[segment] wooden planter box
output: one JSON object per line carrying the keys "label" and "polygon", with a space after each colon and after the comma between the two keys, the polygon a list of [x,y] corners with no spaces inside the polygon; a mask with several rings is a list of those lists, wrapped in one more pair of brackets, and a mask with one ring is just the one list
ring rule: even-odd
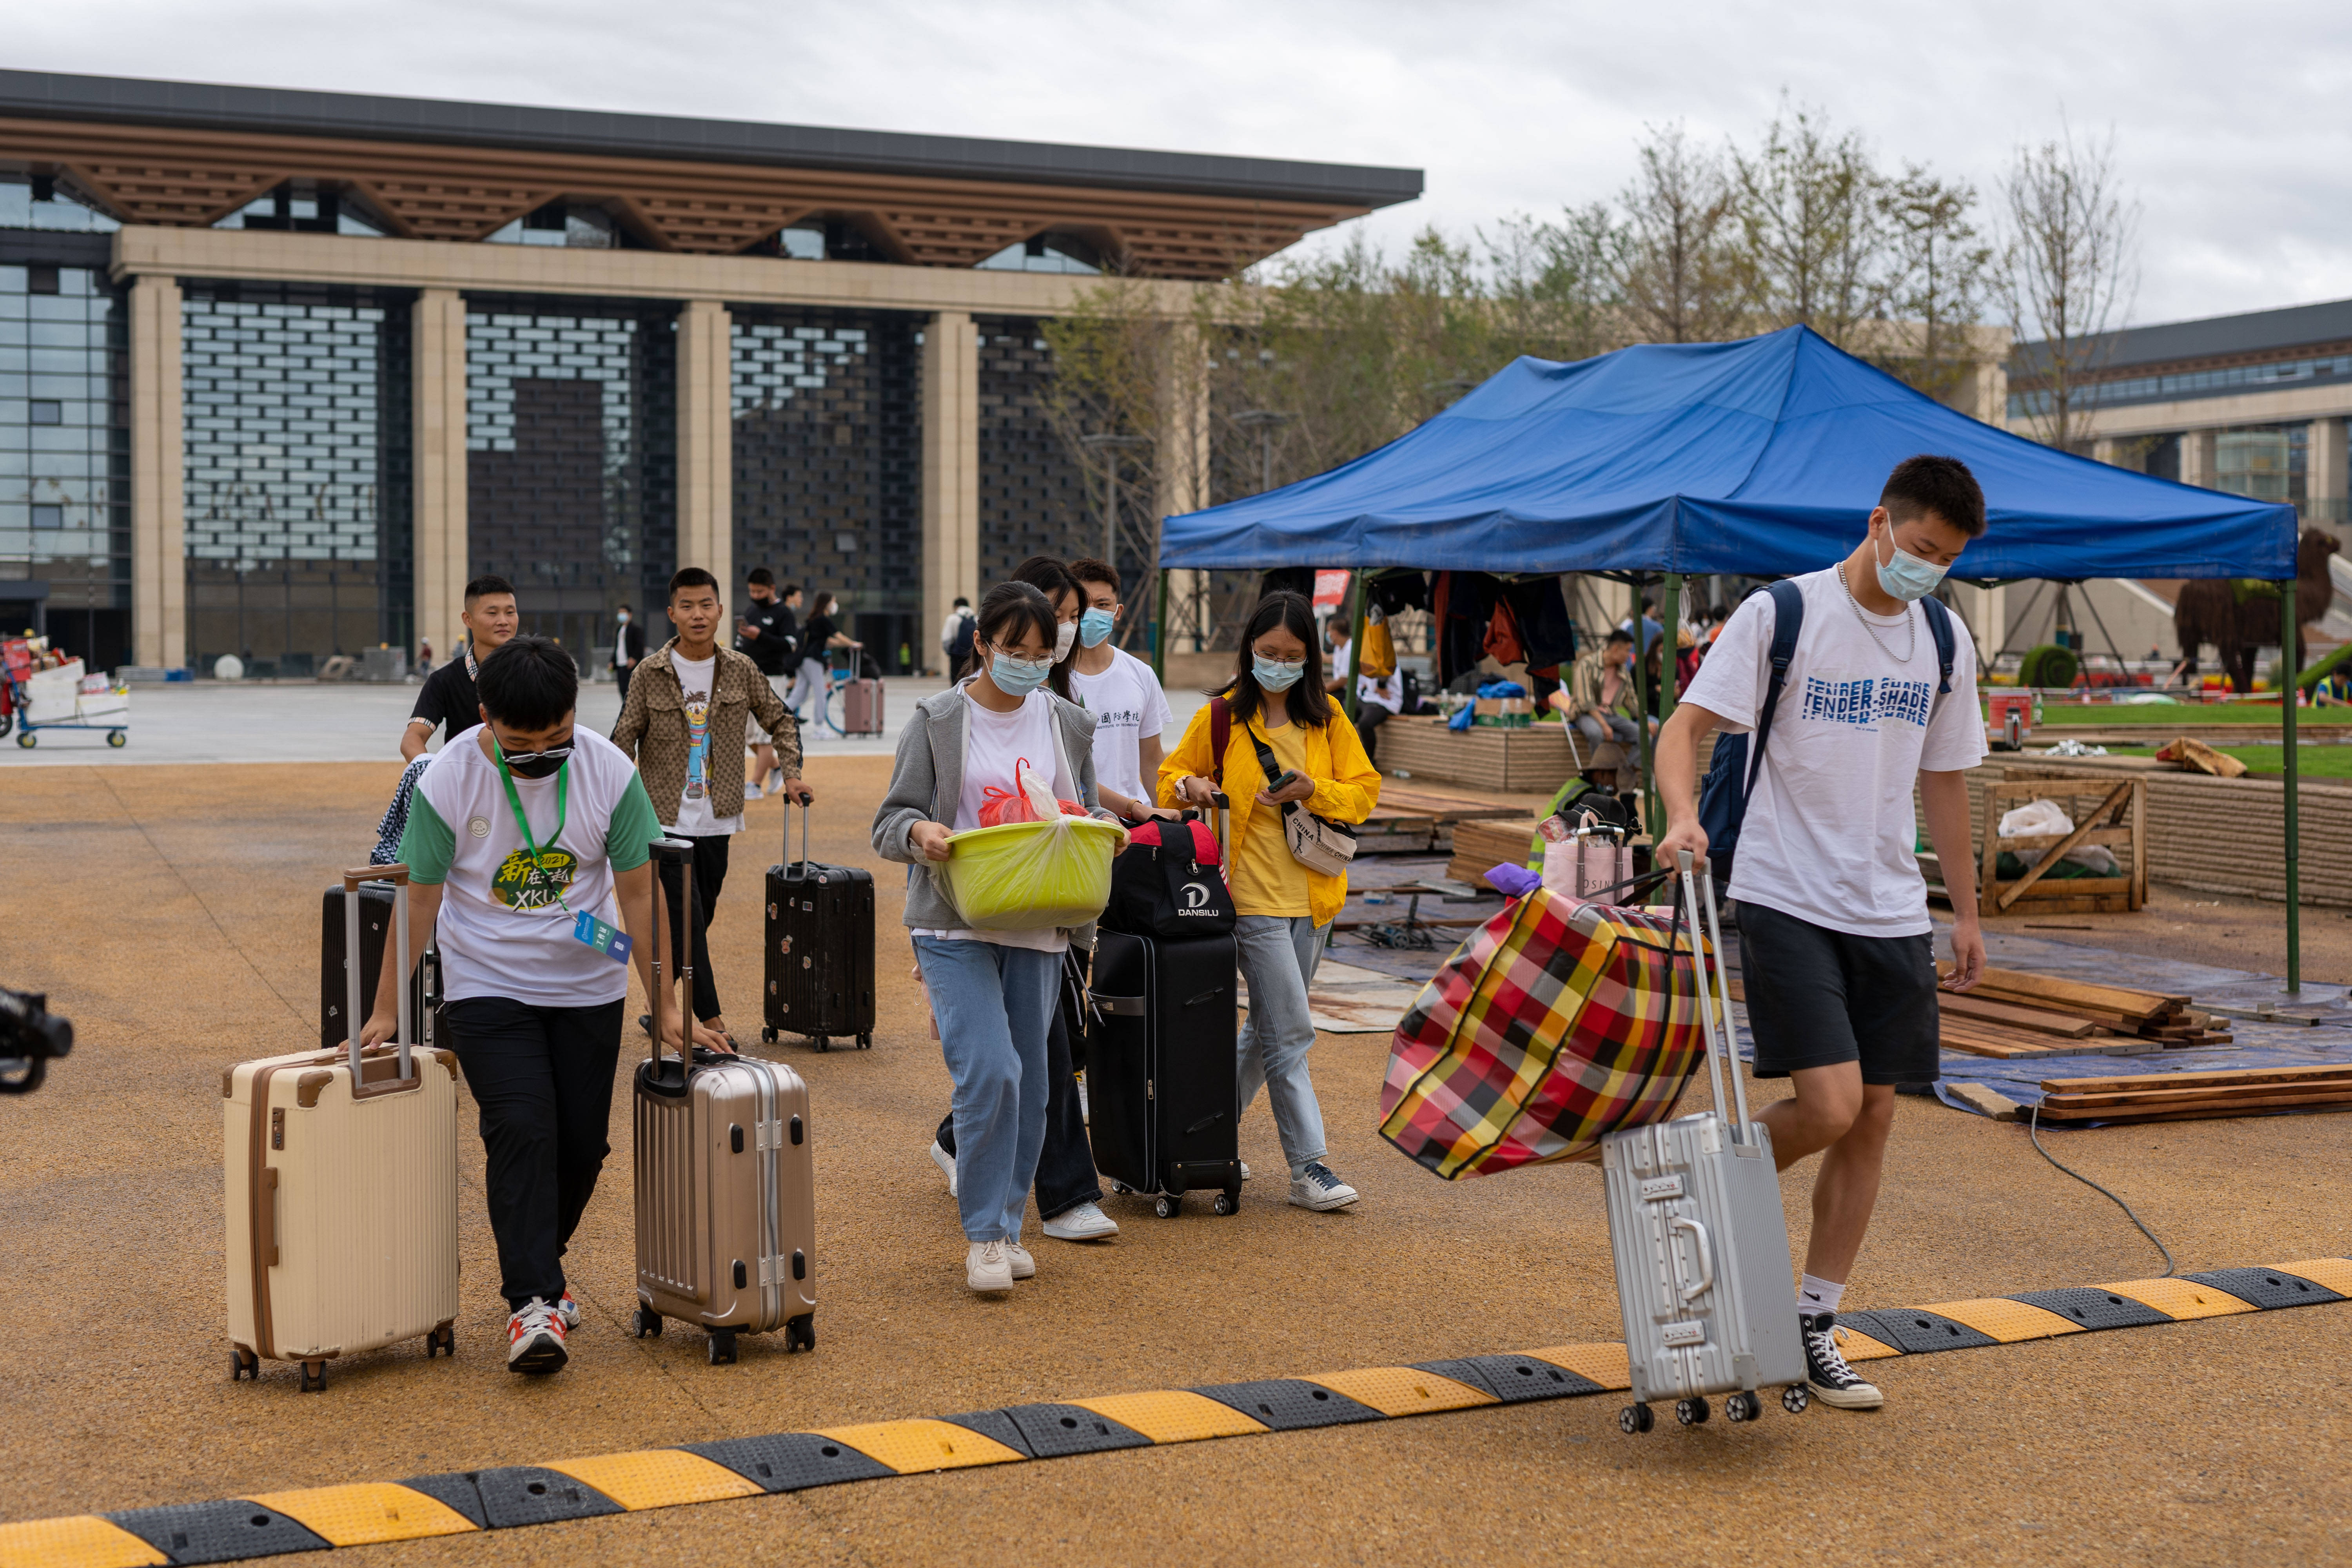
{"label": "wooden planter box", "polygon": [[[2034,778],[2011,778],[1985,785],[1977,836],[1979,911],[1986,916],[2022,913],[2105,913],[2138,911],[2146,901],[2147,879],[2146,780],[2059,774]],[[2001,837],[1997,830],[2001,816],[2027,802],[2045,798],[2056,802],[2077,825],[2075,833]],[[2056,868],[2061,850],[2093,845],[2107,847],[2125,868],[2122,876],[2057,879],[2042,873]],[[2000,852],[2050,851],[2021,878],[2002,881],[1996,873]]]}

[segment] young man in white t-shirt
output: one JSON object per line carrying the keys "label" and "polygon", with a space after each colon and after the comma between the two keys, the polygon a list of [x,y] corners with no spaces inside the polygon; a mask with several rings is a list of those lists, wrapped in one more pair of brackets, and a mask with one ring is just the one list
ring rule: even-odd
{"label": "young man in white t-shirt", "polygon": [[[743,826],[745,743],[753,720],[773,739],[777,770],[788,796],[805,807],[813,796],[802,778],[798,724],[767,677],[748,655],[719,646],[718,637],[727,622],[716,578],[702,567],[684,567],[670,581],[667,607],[676,635],[643,662],[610,738],[637,763],[664,828],[692,846],[693,910],[673,922],[673,946],[690,938],[694,963],[693,1005],[696,1020],[720,1037],[728,1034],[709,952],[708,931],[727,875],[730,840]],[[662,877],[670,910],[678,910],[682,879],[665,866]]]}
{"label": "young man in white t-shirt", "polygon": [[[1915,854],[1914,783],[1936,850],[1946,866],[1973,863],[1965,774],[1984,754],[1973,643],[1955,617],[1949,691],[1939,691],[1939,655],[1925,598],[1986,522],[1983,493],[1958,458],[1920,455],[1896,466],[1868,519],[1866,538],[1837,566],[1791,579],[1802,595],[1802,623],[1741,823],[1730,873],[1757,1076],[1791,1078],[1794,1096],[1762,1110],[1779,1167],[1822,1152],[1799,1307],[1814,1396],[1839,1408],[1877,1408],[1884,1397],[1845,1363],[1830,1331],[1877,1196],[1896,1084],[1933,1082],[1940,1074],[1934,929]],[[1708,847],[1695,796],[1696,748],[1712,728],[1752,731],[1762,710],[1778,611],[1770,594],[1756,593],[1734,613],[1656,742],[1657,782],[1669,823],[1654,851],[1660,866]],[[1954,989],[1974,985],[1986,960],[1972,882],[1952,879]]]}
{"label": "young man in white t-shirt", "polygon": [[[508,1366],[518,1373],[551,1373],[565,1364],[567,1335],[579,1320],[561,1260],[595,1186],[604,1162],[630,960],[650,990],[651,843],[661,832],[635,769],[604,738],[574,729],[578,673],[568,653],[545,637],[516,636],[481,662],[477,685],[481,723],[451,738],[417,779],[399,854],[410,869],[409,952],[419,955],[434,939],[443,965],[443,1022],[480,1111],[488,1204],[509,1315]],[[400,978],[387,963],[362,1042],[371,1047],[393,1037]],[[680,1041],[679,1014],[667,1008],[663,1025],[671,1049]]]}
{"label": "young man in white t-shirt", "polygon": [[1084,557],[1068,567],[1086,597],[1069,675],[1072,694],[1095,716],[1094,750],[1098,797],[1104,805],[1132,822],[1155,815],[1149,781],[1156,778],[1163,752],[1162,733],[1172,721],[1172,711],[1151,666],[1112,645],[1109,640],[1123,612],[1118,572],[1107,562]]}

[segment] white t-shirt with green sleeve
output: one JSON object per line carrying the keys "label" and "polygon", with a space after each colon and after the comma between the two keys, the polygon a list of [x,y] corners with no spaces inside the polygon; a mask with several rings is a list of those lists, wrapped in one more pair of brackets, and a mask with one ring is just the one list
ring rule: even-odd
{"label": "white t-shirt with green sleeve", "polygon": [[622,923],[614,896],[614,874],[646,864],[650,843],[664,833],[633,763],[607,739],[583,727],[575,731],[573,752],[559,773],[541,779],[515,778],[515,795],[541,855],[535,869],[497,763],[485,754],[475,729],[452,738],[418,778],[400,854],[415,882],[444,888],[436,931],[446,1001],[496,996],[543,1006],[589,1006],[625,997],[628,966],[574,938],[575,915],[584,910],[617,929]]}

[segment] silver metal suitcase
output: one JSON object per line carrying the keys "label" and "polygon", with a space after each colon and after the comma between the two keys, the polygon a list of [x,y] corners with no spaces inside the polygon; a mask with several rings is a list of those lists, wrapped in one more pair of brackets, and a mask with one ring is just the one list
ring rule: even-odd
{"label": "silver metal suitcase", "polygon": [[[1708,1419],[1707,1395],[1727,1393],[1726,1414],[1734,1423],[1754,1419],[1762,1410],[1757,1390],[1779,1384],[1785,1410],[1800,1414],[1810,1401],[1785,1218],[1768,1129],[1750,1118],[1738,1053],[1731,1046],[1731,1013],[1712,881],[1685,851],[1680,858],[1679,894],[1694,940],[1705,931],[1696,970],[1714,1110],[1609,1134],[1601,1142],[1608,1218],[1624,1325],[1633,1402],[1621,1413],[1622,1430],[1645,1433],[1654,1425],[1650,1401],[1675,1398],[1676,1417],[1687,1426]],[[1708,947],[1712,947],[1719,1017],[1706,1005]],[[1724,1068],[1728,1062],[1737,1121],[1724,1116]]]}

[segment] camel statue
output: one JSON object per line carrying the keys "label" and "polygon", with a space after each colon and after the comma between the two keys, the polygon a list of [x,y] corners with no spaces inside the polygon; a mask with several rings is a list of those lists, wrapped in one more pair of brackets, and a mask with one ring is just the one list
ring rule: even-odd
{"label": "camel statue", "polygon": [[[2174,621],[2187,678],[2195,678],[2200,647],[2211,644],[2235,692],[2252,691],[2258,647],[2272,644],[2282,633],[2277,584],[2253,580],[2203,579],[2183,582],[2175,601]],[[2321,530],[2305,529],[2297,542],[2295,591],[2296,647],[2285,651],[2284,664],[2294,672],[2304,668],[2302,628],[2325,616],[2335,595],[2327,559],[2340,549],[2336,540]]]}

